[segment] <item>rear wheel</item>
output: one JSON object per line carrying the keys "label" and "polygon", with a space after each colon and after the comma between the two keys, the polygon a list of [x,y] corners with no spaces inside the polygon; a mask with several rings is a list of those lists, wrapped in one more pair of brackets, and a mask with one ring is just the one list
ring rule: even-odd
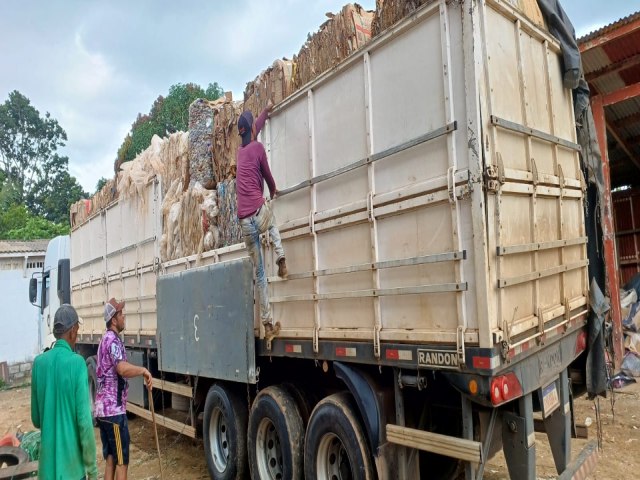
{"label": "rear wheel", "polygon": [[215,480],[245,479],[246,475],[247,453],[246,447],[247,415],[247,406],[233,390],[221,384],[215,384],[210,388],[206,398],[204,413],[203,425],[205,456],[207,461],[210,477]]}
{"label": "rear wheel", "polygon": [[348,393],[338,393],[330,396],[320,401],[312,413],[306,435],[305,446],[305,479],[310,480],[368,480],[376,478],[373,467],[372,456],[352,399]]}
{"label": "rear wheel", "polygon": [[255,400],[250,413],[248,433],[248,450],[251,478],[269,480],[298,479],[303,477],[303,451],[304,429],[303,423],[298,406],[290,393],[284,388],[277,386],[270,386],[260,392]]}

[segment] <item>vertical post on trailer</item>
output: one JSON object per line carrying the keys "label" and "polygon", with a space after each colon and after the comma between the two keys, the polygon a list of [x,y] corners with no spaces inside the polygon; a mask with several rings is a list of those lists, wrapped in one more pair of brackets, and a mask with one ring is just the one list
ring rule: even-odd
{"label": "vertical post on trailer", "polygon": [[610,168],[607,149],[606,124],[603,99],[598,95],[591,98],[591,103],[596,131],[602,159],[604,186],[603,210],[602,221],[606,279],[606,288],[611,304],[611,318],[613,326],[613,341],[615,370],[619,370],[623,357],[624,351],[623,344],[622,323],[620,303],[619,282],[617,264],[612,202],[611,197],[611,189]]}
{"label": "vertical post on trailer", "polygon": [[[464,395],[461,395],[462,409],[463,433],[463,438],[470,440],[474,440],[473,423],[473,410],[471,401]],[[476,468],[471,462],[465,462],[465,480],[475,480]]]}

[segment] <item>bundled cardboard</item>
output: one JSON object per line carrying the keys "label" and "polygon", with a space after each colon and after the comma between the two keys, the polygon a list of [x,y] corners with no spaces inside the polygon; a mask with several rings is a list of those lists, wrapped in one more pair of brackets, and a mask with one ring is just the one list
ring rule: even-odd
{"label": "bundled cardboard", "polygon": [[[376,8],[375,17],[372,23],[373,36],[376,36],[408,15],[409,15],[421,6],[427,3],[432,3],[436,0],[376,0]],[[505,0],[514,7],[519,10],[535,24],[544,28],[544,21],[536,0]]]}
{"label": "bundled cardboard", "polygon": [[238,118],[243,110],[243,103],[228,100],[214,106],[213,136],[213,170],[217,183],[228,179],[235,178],[236,153],[241,144],[241,139],[238,132],[237,125]]}
{"label": "bundled cardboard", "polygon": [[300,88],[334,66],[370,41],[371,37],[371,27],[375,12],[366,11],[359,4],[346,4],[338,14],[330,14],[330,19],[325,22],[316,33],[310,36],[299,52],[294,58],[295,68],[293,77],[295,90]]}
{"label": "bundled cardboard", "polygon": [[244,94],[244,104],[243,109],[251,111],[256,116],[266,107],[270,98],[276,104],[280,102],[293,93],[293,79],[294,65],[293,61],[285,59],[278,59],[268,68],[262,72],[251,82],[247,84]]}

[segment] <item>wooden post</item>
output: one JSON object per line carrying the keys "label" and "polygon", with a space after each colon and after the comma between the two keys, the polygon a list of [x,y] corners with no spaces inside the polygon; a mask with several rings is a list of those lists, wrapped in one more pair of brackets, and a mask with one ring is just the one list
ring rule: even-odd
{"label": "wooden post", "polygon": [[604,180],[603,217],[602,221],[606,279],[606,292],[611,302],[611,317],[613,325],[613,335],[614,363],[616,371],[620,368],[624,354],[618,273],[614,226],[613,221],[613,212],[611,196],[611,189],[610,170],[607,147],[606,124],[603,100],[601,95],[591,97],[591,103],[598,140],[602,158],[603,176]]}

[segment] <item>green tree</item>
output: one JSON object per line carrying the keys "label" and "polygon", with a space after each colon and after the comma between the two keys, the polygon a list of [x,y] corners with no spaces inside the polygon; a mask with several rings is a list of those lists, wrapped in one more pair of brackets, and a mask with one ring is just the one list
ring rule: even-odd
{"label": "green tree", "polygon": [[69,175],[68,171],[64,170],[50,178],[41,180],[32,191],[27,198],[27,205],[30,211],[43,218],[55,223],[69,223],[69,214],[71,205],[82,198],[86,198],[90,195],[85,192],[74,176]]}
{"label": "green tree", "polygon": [[105,177],[101,177],[98,181],[96,185],[95,193],[97,193],[101,191],[108,181]]}
{"label": "green tree", "polygon": [[29,99],[16,90],[9,94],[9,99],[0,106],[0,167],[5,177],[5,182],[9,182],[15,191],[17,203],[24,203],[28,194],[45,177],[59,171],[58,167],[62,164],[66,165],[67,159],[58,155],[57,150],[65,145],[67,137],[65,132],[56,120],[52,118],[48,112],[43,116],[31,104]]}
{"label": "green tree", "polygon": [[224,92],[217,82],[208,85],[206,90],[196,84],[190,83],[172,85],[169,90],[169,94],[165,97],[161,95],[152,104],[149,114],[145,115],[139,114],[130,131],[125,138],[117,153],[115,166],[116,172],[122,162],[130,161],[149,146],[154,134],[163,137],[175,131],[188,131],[189,105],[198,98],[206,98],[210,100],[214,100],[222,96]]}
{"label": "green tree", "polygon": [[40,217],[35,216],[29,212],[25,206],[21,205],[15,205],[0,213],[0,239],[26,240],[30,240],[46,238],[52,238],[56,236],[68,234],[70,229],[68,223],[55,223]]}

